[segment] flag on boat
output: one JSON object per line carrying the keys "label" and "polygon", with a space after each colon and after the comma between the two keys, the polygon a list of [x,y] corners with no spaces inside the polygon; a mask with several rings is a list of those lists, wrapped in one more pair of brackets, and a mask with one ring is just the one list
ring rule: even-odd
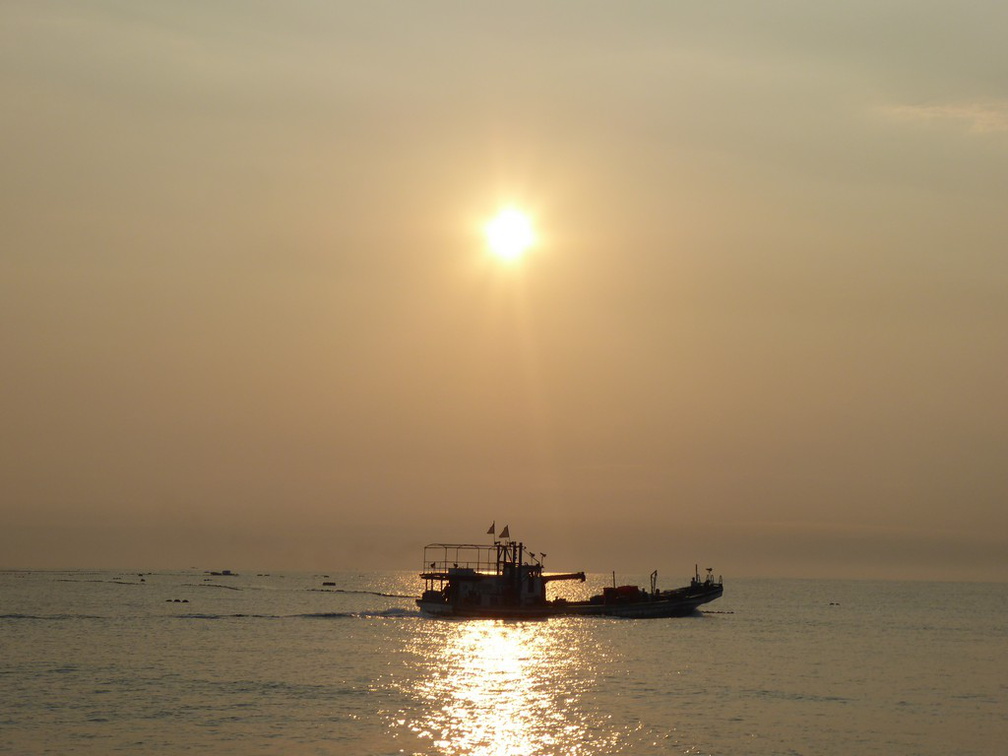
{"label": "flag on boat", "polygon": [[509,527],[507,524],[503,530],[502,530],[500,534],[500,538],[505,539],[506,539],[510,538],[509,531]]}
{"label": "flag on boat", "polygon": [[494,535],[495,535],[495,520],[487,531],[487,534]]}

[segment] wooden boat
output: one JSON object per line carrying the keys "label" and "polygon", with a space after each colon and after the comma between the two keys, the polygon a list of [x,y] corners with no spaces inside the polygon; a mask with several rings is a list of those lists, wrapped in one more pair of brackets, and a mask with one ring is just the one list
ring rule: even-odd
{"label": "wooden boat", "polygon": [[422,612],[432,616],[470,618],[474,617],[528,619],[567,615],[581,615],[644,618],[678,617],[688,615],[704,604],[719,598],[724,593],[721,578],[715,581],[710,568],[702,580],[697,568],[689,585],[669,590],[658,590],[657,571],[652,573],[650,591],[632,586],[611,586],[587,600],[569,601],[562,598],[547,600],[546,584],[553,581],[585,580],[584,572],[546,574],[543,569],[544,553],[538,557],[520,542],[496,539],[492,545],[466,544],[430,544],[424,548],[424,569],[419,576],[425,581],[425,589],[416,602]]}

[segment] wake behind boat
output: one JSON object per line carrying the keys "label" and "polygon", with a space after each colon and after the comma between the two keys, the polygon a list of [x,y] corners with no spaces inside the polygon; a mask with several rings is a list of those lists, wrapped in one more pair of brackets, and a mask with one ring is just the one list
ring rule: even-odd
{"label": "wake behind boat", "polygon": [[506,529],[501,533],[505,540],[495,540],[492,545],[466,544],[430,544],[424,548],[424,569],[420,576],[425,582],[425,590],[416,603],[424,613],[434,616],[451,617],[514,618],[522,619],[566,615],[584,615],[644,618],[678,617],[688,615],[704,604],[719,598],[723,593],[722,580],[713,580],[712,569],[702,580],[697,569],[689,585],[669,590],[658,590],[657,571],[652,573],[650,591],[634,586],[612,586],[587,600],[569,601],[562,598],[547,600],[546,584],[553,581],[570,580],[585,581],[585,572],[563,573],[545,573],[543,567],[544,554],[537,555],[526,550],[523,543],[508,539]]}

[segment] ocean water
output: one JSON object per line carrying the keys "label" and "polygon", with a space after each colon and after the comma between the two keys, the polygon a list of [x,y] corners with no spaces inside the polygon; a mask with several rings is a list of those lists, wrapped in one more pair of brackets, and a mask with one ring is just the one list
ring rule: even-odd
{"label": "ocean water", "polygon": [[[411,598],[421,589],[414,573],[269,574],[213,575],[197,572],[0,572],[0,752],[5,754],[88,753],[537,755],[541,754],[1002,754],[1008,752],[1008,585],[984,584],[725,579],[725,596],[694,616],[678,619],[555,618],[530,622],[432,619],[419,615]],[[600,588],[611,578],[599,574],[566,595]],[[627,581],[647,586],[646,574]]]}

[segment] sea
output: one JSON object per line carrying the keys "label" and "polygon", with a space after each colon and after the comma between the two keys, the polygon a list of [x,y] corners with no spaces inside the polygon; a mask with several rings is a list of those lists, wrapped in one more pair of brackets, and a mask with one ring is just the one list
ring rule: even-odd
{"label": "sea", "polygon": [[[691,617],[669,619],[565,617],[528,621],[452,620],[423,617],[413,601],[423,586],[414,572],[270,573],[213,574],[203,571],[0,571],[0,754],[406,754],[503,756],[637,754],[996,755],[1008,753],[1008,584],[741,579],[724,578],[725,595]],[[557,594],[575,598],[601,590],[613,577],[591,574],[585,584],[558,584]],[[688,582],[689,574],[658,582],[666,589]],[[648,575],[620,580],[648,587]]]}

